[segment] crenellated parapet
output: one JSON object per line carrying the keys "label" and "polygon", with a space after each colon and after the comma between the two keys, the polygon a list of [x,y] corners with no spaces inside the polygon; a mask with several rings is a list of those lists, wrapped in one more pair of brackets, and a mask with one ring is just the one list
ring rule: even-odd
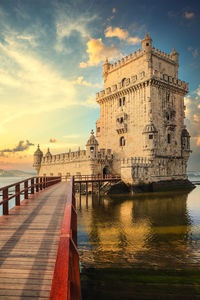
{"label": "crenellated parapet", "polygon": [[126,92],[127,90],[140,88],[141,87],[143,87],[143,85],[156,84],[155,80],[159,81],[156,83],[160,84],[167,85],[180,90],[186,94],[188,93],[188,83],[185,82],[173,77],[163,73],[156,70],[153,70],[153,74],[151,78],[147,78],[147,77],[144,71],[136,74],[133,74],[130,78],[126,78],[123,82],[120,82],[109,87],[97,93],[96,94],[96,100],[98,104],[101,101],[106,97],[113,96],[121,92]]}
{"label": "crenellated parapet", "polygon": [[86,150],[79,150],[77,151],[73,151],[75,152],[70,151],[66,153],[63,153],[50,156],[46,157],[43,157],[41,163],[43,165],[49,164],[64,163],[75,161],[85,160],[86,158]]}
{"label": "crenellated parapet", "polygon": [[121,159],[121,167],[126,167],[135,165],[138,166],[147,167],[151,165],[152,161],[153,160],[146,157],[131,157],[129,158],[125,158]]}

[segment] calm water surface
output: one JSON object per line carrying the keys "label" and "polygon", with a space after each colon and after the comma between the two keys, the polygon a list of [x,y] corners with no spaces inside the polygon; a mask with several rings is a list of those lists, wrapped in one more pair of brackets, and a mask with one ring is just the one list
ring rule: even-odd
{"label": "calm water surface", "polygon": [[100,200],[89,195],[87,201],[84,195],[80,201],[77,195],[78,221],[78,239],[81,263],[83,267],[93,267],[97,268],[116,267],[123,267],[121,268],[147,266],[161,268],[168,268],[170,267],[179,269],[186,268],[200,268],[200,186],[197,186],[194,190],[189,193],[177,193],[172,192],[168,193],[155,193],[142,195],[128,196],[124,196],[113,198],[103,197]]}

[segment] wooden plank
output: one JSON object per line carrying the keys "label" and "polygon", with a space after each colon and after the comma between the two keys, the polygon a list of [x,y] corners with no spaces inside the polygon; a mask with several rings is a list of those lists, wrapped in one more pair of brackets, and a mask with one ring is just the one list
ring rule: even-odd
{"label": "wooden plank", "polygon": [[63,182],[53,186],[49,187],[41,192],[26,200],[22,201],[20,206],[14,208],[9,211],[9,216],[0,216],[0,299],[48,299],[49,297],[56,258],[62,223],[66,201],[67,193],[67,183]]}

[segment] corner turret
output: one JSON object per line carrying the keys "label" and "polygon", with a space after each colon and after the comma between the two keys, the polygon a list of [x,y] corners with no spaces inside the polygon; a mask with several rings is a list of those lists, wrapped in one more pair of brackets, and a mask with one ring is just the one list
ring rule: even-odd
{"label": "corner turret", "polygon": [[41,167],[41,163],[43,155],[43,153],[40,149],[39,145],[38,143],[38,147],[37,149],[34,153],[34,161],[33,166],[37,172],[38,176],[39,175],[40,167]]}
{"label": "corner turret", "polygon": [[150,123],[146,125],[143,131],[144,139],[144,151],[148,151],[147,152],[149,156],[154,156],[154,155],[156,151],[158,139],[158,132],[154,125],[152,121],[150,121]]}
{"label": "corner turret", "polygon": [[152,40],[150,36],[149,38],[149,36],[146,32],[144,39],[142,41],[142,51],[148,53],[150,53],[152,49]]}
{"label": "corner turret", "polygon": [[92,130],[91,129],[91,134],[89,140],[87,141],[86,148],[86,153],[87,157],[91,158],[95,158],[97,157],[98,149],[98,142],[95,137],[94,135],[94,131]]}
{"label": "corner turret", "polygon": [[175,61],[178,66],[179,64],[179,53],[175,51],[175,49],[173,46],[172,52],[170,54],[170,58]]}
{"label": "corner turret", "polygon": [[46,161],[50,161],[52,158],[52,153],[51,155],[50,151],[48,147],[47,152],[45,155],[45,157]]}
{"label": "corner turret", "polygon": [[103,65],[103,75],[104,81],[106,81],[108,74],[108,72],[110,68],[110,63],[108,62],[108,58],[106,58],[106,60],[104,64]]}

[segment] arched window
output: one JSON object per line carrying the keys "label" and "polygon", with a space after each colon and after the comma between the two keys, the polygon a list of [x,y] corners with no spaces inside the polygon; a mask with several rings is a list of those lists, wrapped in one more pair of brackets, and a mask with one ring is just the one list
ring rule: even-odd
{"label": "arched window", "polygon": [[168,145],[169,144],[171,143],[171,137],[169,133],[167,136]]}
{"label": "arched window", "polygon": [[124,87],[126,78],[123,78],[121,84],[122,82],[122,87]]}
{"label": "arched window", "polygon": [[92,145],[90,148],[90,152],[93,153],[94,151],[94,147]]}
{"label": "arched window", "polygon": [[122,136],[120,139],[120,146],[125,146],[125,138]]}
{"label": "arched window", "polygon": [[171,120],[170,119],[169,113],[166,113],[166,116],[167,120]]}
{"label": "arched window", "polygon": [[123,97],[123,105],[125,105],[125,97]]}
{"label": "arched window", "polygon": [[122,106],[122,99],[120,97],[119,102],[119,106]]}

